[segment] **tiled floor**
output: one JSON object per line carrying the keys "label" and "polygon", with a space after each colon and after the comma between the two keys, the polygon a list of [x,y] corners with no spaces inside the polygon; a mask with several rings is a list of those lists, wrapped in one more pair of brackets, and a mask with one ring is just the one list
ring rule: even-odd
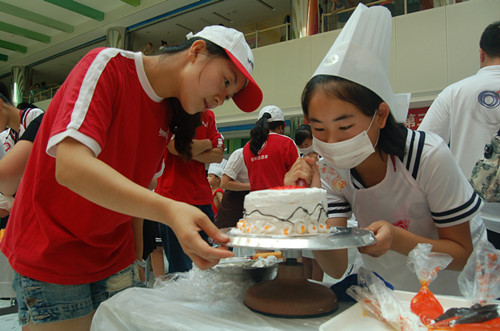
{"label": "tiled floor", "polygon": [[[17,314],[15,313],[11,313],[13,314],[1,315],[0,318],[0,331],[21,331],[21,328],[18,323]],[[10,306],[11,304],[10,300],[0,300],[0,308],[5,308]]]}

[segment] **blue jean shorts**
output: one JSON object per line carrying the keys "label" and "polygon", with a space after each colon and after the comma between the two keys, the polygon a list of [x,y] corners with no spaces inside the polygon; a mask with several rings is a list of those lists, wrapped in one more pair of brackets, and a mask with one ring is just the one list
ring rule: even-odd
{"label": "blue jean shorts", "polygon": [[143,283],[139,280],[136,263],[109,277],[102,280],[87,284],[75,285],[62,285],[43,282],[27,277],[21,275],[16,272],[14,276],[13,285],[17,298],[19,310],[18,315],[20,325],[26,325],[31,318],[34,324],[43,323],[49,323],[82,317],[93,313],[98,307],[100,303],[123,290],[132,287],[144,287]]}

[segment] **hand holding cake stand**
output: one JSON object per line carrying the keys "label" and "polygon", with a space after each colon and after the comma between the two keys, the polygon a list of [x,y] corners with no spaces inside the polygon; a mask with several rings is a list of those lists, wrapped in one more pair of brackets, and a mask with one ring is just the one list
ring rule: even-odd
{"label": "hand holding cake stand", "polygon": [[255,284],[247,290],[244,301],[245,305],[256,312],[268,315],[282,317],[308,317],[321,316],[331,313],[338,308],[337,299],[334,292],[327,287],[309,281],[305,278],[303,264],[297,262],[297,258],[302,256],[302,250],[328,250],[360,247],[374,244],[376,240],[372,232],[358,228],[346,227],[332,227],[329,233],[325,233],[306,235],[271,235],[245,234],[234,228],[221,229],[230,237],[230,242],[226,245],[232,247],[245,247],[261,249],[281,250],[286,262],[279,263],[277,277],[270,281]]}

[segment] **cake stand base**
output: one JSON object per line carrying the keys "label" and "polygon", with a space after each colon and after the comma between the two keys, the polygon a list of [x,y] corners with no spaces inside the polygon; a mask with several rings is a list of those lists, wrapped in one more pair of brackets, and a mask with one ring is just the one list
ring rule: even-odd
{"label": "cake stand base", "polygon": [[273,280],[253,285],[247,290],[244,301],[245,305],[254,311],[264,314],[273,316],[295,318],[314,317],[326,315],[331,313],[337,309],[338,305],[336,296],[332,290],[321,285],[309,282],[304,275],[304,268],[303,264],[299,263],[292,265],[281,263],[278,266],[278,272],[276,278]]}

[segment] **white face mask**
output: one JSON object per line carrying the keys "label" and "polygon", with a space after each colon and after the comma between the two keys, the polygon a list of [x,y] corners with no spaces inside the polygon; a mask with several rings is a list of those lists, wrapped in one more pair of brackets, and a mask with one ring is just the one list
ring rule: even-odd
{"label": "white face mask", "polygon": [[299,146],[300,153],[304,155],[305,156],[309,155],[310,153],[314,152],[313,146],[311,144],[311,146],[303,148],[300,148]]}
{"label": "white face mask", "polygon": [[[374,146],[372,144],[367,133],[371,126],[375,117],[376,111],[368,128],[354,137],[347,140],[335,143],[326,143],[319,140],[313,136],[313,141],[312,148],[320,155],[332,166],[342,169],[351,169],[362,163],[370,155],[375,152]],[[375,145],[376,146],[378,141],[378,137]]]}

